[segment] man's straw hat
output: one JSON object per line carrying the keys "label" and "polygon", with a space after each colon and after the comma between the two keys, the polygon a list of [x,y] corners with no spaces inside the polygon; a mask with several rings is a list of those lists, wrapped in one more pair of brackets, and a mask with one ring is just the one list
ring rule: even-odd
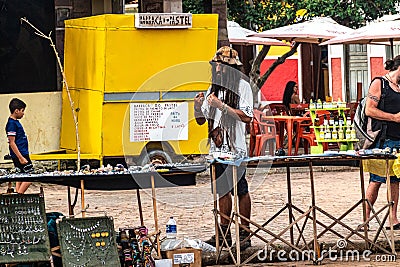
{"label": "man's straw hat", "polygon": [[243,65],[240,61],[239,59],[238,52],[234,49],[228,46],[224,46],[220,48],[219,48],[214,56],[211,61],[214,62],[218,62],[225,63],[230,65],[234,65],[241,66]]}

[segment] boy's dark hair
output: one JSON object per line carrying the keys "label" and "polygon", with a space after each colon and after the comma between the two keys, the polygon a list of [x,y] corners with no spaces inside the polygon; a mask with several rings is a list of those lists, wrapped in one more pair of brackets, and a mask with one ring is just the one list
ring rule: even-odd
{"label": "boy's dark hair", "polygon": [[10,102],[9,105],[9,109],[11,114],[17,109],[25,109],[26,107],[26,103],[21,100],[17,98],[13,98]]}

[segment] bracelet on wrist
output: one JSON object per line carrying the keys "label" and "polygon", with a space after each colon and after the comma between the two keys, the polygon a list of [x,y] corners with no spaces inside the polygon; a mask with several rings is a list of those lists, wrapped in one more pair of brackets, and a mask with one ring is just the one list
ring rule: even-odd
{"label": "bracelet on wrist", "polygon": [[226,114],[228,110],[227,109],[228,107],[226,103],[223,103],[223,104],[219,110],[223,113],[221,114]]}

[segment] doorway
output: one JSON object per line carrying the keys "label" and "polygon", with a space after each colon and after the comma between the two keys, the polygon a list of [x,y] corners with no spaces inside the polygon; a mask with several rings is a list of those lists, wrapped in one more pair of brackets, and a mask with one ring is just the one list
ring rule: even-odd
{"label": "doorway", "polygon": [[[344,47],[347,47],[346,52],[347,65],[346,76],[346,98],[347,102],[357,102],[360,98],[365,96],[368,90],[369,85],[368,72],[368,64],[367,49],[367,45],[363,44],[351,44]],[[356,84],[361,84],[361,91],[357,89],[358,85]]]}

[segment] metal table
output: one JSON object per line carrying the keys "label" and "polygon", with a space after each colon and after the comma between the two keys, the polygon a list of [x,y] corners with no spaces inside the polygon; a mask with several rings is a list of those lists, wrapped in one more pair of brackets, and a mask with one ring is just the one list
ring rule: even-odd
{"label": "metal table", "polygon": [[[218,216],[222,216],[228,219],[236,225],[236,229],[242,228],[250,233],[249,238],[253,236],[260,238],[268,246],[274,247],[277,240],[281,241],[293,250],[300,252],[312,249],[314,252],[310,258],[314,263],[318,263],[325,256],[321,254],[319,240],[325,233],[330,232],[334,234],[349,243],[355,245],[350,239],[353,235],[362,238],[365,242],[365,249],[374,247],[386,253],[390,254],[395,253],[394,241],[393,224],[391,216],[391,212],[393,205],[390,189],[390,179],[387,179],[387,193],[388,203],[383,207],[375,212],[371,204],[365,197],[365,193],[364,174],[362,165],[362,161],[366,159],[383,159],[386,161],[387,177],[389,177],[389,160],[397,157],[387,154],[350,155],[348,154],[327,154],[325,155],[312,155],[296,156],[274,157],[259,157],[244,159],[241,164],[246,163],[248,167],[285,167],[287,176],[287,204],[261,225],[242,216],[238,210],[238,198],[234,197],[233,211],[231,217],[221,214],[218,210],[216,190],[213,190],[214,200],[214,210],[216,229],[220,227],[218,220]],[[327,212],[317,205],[317,201],[315,195],[315,188],[313,166],[330,166],[328,165],[351,166],[359,166],[360,170],[360,183],[361,199],[337,218]],[[311,204],[308,210],[304,211],[292,203],[290,167],[309,167],[309,172],[311,200]],[[359,206],[362,206],[363,216],[363,223],[355,229],[343,222],[344,218]],[[283,229],[279,233],[275,233],[265,227],[288,209],[288,226]],[[374,238],[369,238],[367,230],[364,226],[364,233],[359,232],[360,228],[367,224],[375,218],[380,226]],[[228,164],[233,165],[233,180],[235,197],[237,190],[237,162],[218,161],[214,161],[212,167],[216,164]],[[229,247],[229,253],[236,266],[246,264],[258,255],[258,251],[241,263],[240,253],[237,253],[235,258]],[[307,242],[303,233],[308,221],[312,219],[313,241]],[[378,237],[382,231],[390,247],[390,251],[381,246],[377,241]],[[333,222],[328,225],[317,219],[317,212],[329,218]],[[333,229],[335,225],[339,225],[350,232],[346,237]],[[243,225],[239,224],[238,218],[245,220],[255,227],[255,232],[249,229]],[[389,216],[391,230],[389,235],[384,228],[384,224]],[[372,216],[366,221],[366,205],[370,205],[372,212]],[[272,237],[269,240],[259,235],[260,231]],[[387,210],[382,222],[377,216]],[[290,240],[287,240],[282,236],[289,231]],[[298,230],[298,238],[294,241],[294,231]],[[236,251],[240,251],[240,242],[236,242]],[[295,218],[293,213],[295,211],[301,214],[298,218]],[[217,242],[218,261],[221,250]],[[317,225],[323,228],[322,232],[318,232]],[[212,179],[215,189],[215,176]],[[239,240],[238,230],[235,239]],[[303,245],[300,245],[300,241],[303,241]],[[299,224],[303,220],[302,226]],[[218,230],[216,234],[218,237]]]}
{"label": "metal table", "polygon": [[[136,189],[140,221],[142,226],[144,224],[140,194],[140,189],[152,188],[152,193],[153,209],[156,237],[158,255],[160,255],[158,219],[157,212],[155,188],[182,186],[188,186],[197,184],[195,178],[197,173],[204,171],[207,167],[203,164],[195,164],[191,165],[176,167],[170,165],[166,166],[160,165],[155,168],[159,171],[143,172],[120,173],[116,172],[114,173],[82,174],[77,174],[55,175],[51,173],[37,174],[12,174],[4,176],[0,176],[0,183],[17,182],[37,182],[61,185],[81,189],[82,215],[84,218],[86,209],[84,197],[84,190],[127,190]],[[68,195],[68,204],[71,216],[71,199]]]}

